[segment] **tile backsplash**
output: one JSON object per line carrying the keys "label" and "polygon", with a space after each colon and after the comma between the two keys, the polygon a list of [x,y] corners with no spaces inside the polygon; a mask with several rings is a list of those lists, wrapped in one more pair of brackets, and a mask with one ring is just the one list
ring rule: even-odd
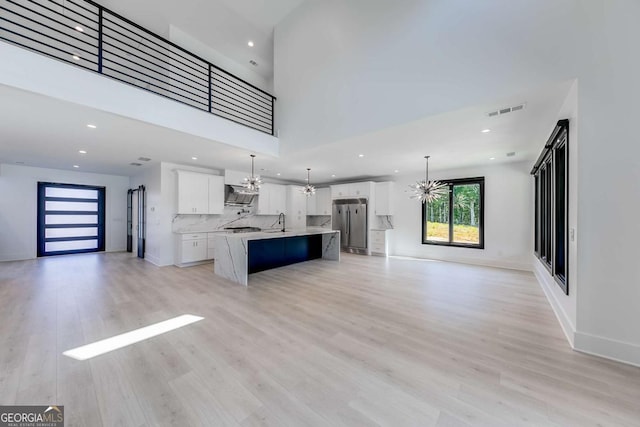
{"label": "tile backsplash", "polygon": [[[176,233],[205,232],[209,232],[223,229],[226,227],[238,227],[247,226],[258,227],[262,229],[278,228],[278,216],[262,215],[255,215],[256,207],[250,207],[246,208],[225,207],[223,215],[176,215],[172,222],[172,231]],[[319,215],[317,216],[307,216],[307,226],[312,227],[331,228],[331,215]],[[376,216],[371,228],[380,229],[390,229],[394,228],[392,222],[393,216]]]}
{"label": "tile backsplash", "polygon": [[330,229],[331,227],[331,216],[329,215],[320,215],[318,216],[307,216],[307,226],[310,227],[318,227]]}
{"label": "tile backsplash", "polygon": [[209,232],[223,229],[226,227],[237,227],[248,226],[259,227],[263,229],[278,228],[278,216],[264,216],[255,214],[257,208],[253,207],[244,208],[234,207],[225,207],[223,215],[177,215],[173,218],[172,225],[172,231],[177,233],[202,232]]}
{"label": "tile backsplash", "polygon": [[394,228],[393,223],[393,216],[389,215],[384,215],[382,216],[378,215],[377,217],[376,215],[372,228],[381,230],[392,229]]}

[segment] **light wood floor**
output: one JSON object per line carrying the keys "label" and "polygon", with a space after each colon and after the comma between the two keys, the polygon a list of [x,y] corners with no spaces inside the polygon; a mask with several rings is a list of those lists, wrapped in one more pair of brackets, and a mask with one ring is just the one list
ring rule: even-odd
{"label": "light wood floor", "polygon": [[[156,267],[125,254],[91,254],[0,264],[0,404],[64,404],[68,426],[240,425],[303,426],[458,426],[475,425],[640,426],[640,369],[571,351],[538,284],[530,273],[437,262],[344,255],[341,263],[314,261],[251,275],[249,289],[214,277],[211,264],[184,269]],[[205,320],[88,361],[76,361],[60,354],[66,350],[186,313],[204,316]]]}

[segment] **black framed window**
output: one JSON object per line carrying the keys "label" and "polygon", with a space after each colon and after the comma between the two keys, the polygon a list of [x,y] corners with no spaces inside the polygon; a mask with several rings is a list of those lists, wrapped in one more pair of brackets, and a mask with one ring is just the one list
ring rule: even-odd
{"label": "black framed window", "polygon": [[105,187],[39,182],[38,187],[38,247],[37,256],[44,256],[103,251],[105,250]]}
{"label": "black framed window", "polygon": [[422,244],[428,244],[475,248],[484,249],[484,177],[473,178],[442,181],[449,187],[449,192],[444,196],[432,202],[423,203],[422,228]]}
{"label": "black framed window", "polygon": [[534,251],[536,255],[548,269],[564,292],[568,294],[568,188],[568,120],[560,120],[554,130],[532,171],[535,182],[535,202]]}
{"label": "black framed window", "polygon": [[555,248],[553,262],[554,275],[561,281],[566,283],[566,279],[567,231],[567,218],[568,200],[566,196],[567,189],[566,182],[566,167],[567,163],[566,154],[566,138],[555,147],[553,156],[554,166],[554,201],[555,207],[554,211],[555,227],[554,239],[555,243]]}

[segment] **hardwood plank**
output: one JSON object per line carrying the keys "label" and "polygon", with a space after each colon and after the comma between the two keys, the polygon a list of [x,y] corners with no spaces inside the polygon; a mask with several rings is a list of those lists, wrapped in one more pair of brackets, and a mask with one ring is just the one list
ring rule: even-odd
{"label": "hardwood plank", "polygon": [[[640,426],[640,369],[571,351],[546,299],[532,273],[433,261],[343,255],[340,263],[312,261],[251,275],[249,288],[215,277],[211,263],[189,268],[157,267],[124,253],[56,257],[0,264],[0,404],[64,404],[69,425],[150,426],[160,425],[325,426],[374,426],[378,425],[487,426]],[[61,355],[66,350],[184,314],[202,315],[204,320],[84,362]]]}

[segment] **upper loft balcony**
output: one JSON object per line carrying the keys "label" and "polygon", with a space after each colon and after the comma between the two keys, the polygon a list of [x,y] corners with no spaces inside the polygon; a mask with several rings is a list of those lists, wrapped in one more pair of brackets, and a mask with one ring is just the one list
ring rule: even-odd
{"label": "upper loft balcony", "polygon": [[275,155],[278,151],[278,142],[274,135],[274,96],[202,58],[91,1],[79,0],[3,0],[0,6],[0,83],[152,123],[239,147]]}

